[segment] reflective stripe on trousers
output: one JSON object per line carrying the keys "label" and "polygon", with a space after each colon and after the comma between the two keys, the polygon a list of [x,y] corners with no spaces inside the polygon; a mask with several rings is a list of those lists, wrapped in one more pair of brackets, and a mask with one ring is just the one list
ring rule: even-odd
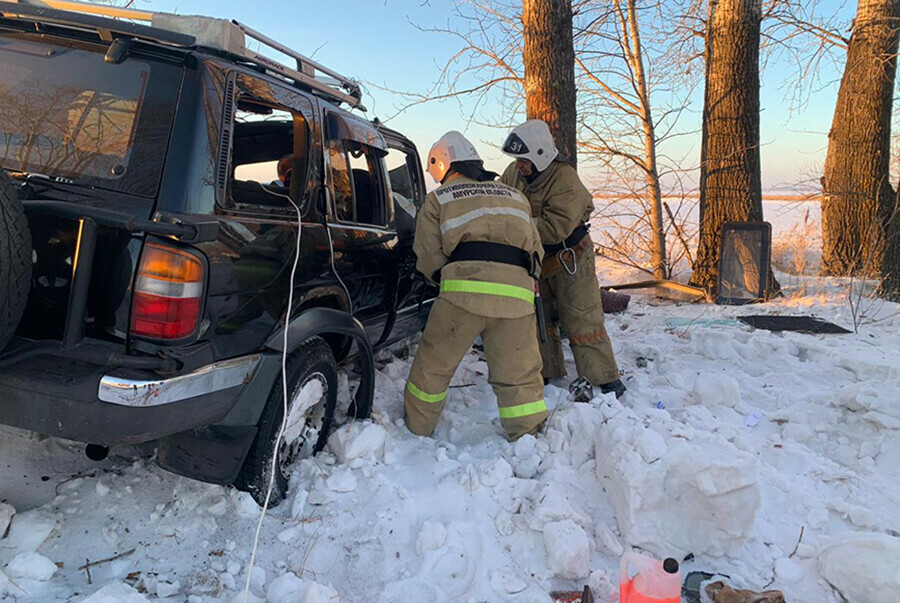
{"label": "reflective stripe on trousers", "polygon": [[441,282],[441,292],[448,292],[471,293],[509,297],[526,301],[533,304],[535,296],[534,291],[513,285],[498,283],[463,280],[445,280]]}

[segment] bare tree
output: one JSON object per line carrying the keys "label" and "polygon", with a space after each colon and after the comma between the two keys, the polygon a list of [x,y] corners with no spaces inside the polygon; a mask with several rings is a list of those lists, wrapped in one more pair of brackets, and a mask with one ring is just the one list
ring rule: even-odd
{"label": "bare tree", "polygon": [[[640,256],[649,256],[652,273],[657,280],[671,277],[671,264],[667,255],[666,231],[680,229],[678,222],[664,226],[663,175],[674,171],[660,166],[659,144],[674,134],[674,125],[687,103],[692,83],[677,71],[662,65],[676,65],[670,46],[659,50],[656,39],[647,44],[642,33],[649,22],[661,33],[663,24],[671,14],[664,9],[662,3],[633,0],[614,0],[607,3],[582,3],[584,14],[590,17],[580,35],[582,43],[576,53],[576,61],[579,66],[582,92],[580,122],[583,134],[580,147],[615,176],[607,183],[624,189],[620,196],[620,236],[600,246],[604,252],[643,269],[638,263]],[[677,99],[661,112],[661,122],[656,121],[653,93]],[[648,55],[655,58],[655,79],[651,80]],[[628,239],[635,239],[635,245],[627,245]]]}
{"label": "bare tree", "polygon": [[759,221],[763,219],[761,186],[760,151],[759,57],[761,12],[761,0],[710,0],[706,39],[706,85],[704,98],[700,185],[700,243],[690,284],[704,289],[711,295],[717,284],[722,224],[731,221]]}
{"label": "bare tree", "polygon": [[890,133],[900,12],[900,0],[859,0],[831,130],[823,180],[823,267],[826,274],[875,276],[883,271],[885,258],[890,263],[897,255],[893,248],[885,255],[885,232],[895,211],[896,197],[890,182]]}
{"label": "bare tree", "polygon": [[[679,54],[673,27],[682,8],[681,1],[627,0],[599,3],[592,0],[573,0],[572,5],[576,121],[574,129],[578,155],[601,176],[594,188],[600,210],[594,220],[602,251],[609,258],[665,279],[671,276],[673,265],[681,258],[690,256],[691,227],[687,225],[689,204],[683,199],[681,177],[684,158],[666,156],[658,146],[672,137],[687,134],[675,127],[688,103],[693,77]],[[458,38],[461,49],[446,62],[436,83],[428,91],[403,94],[406,108],[416,104],[451,98],[459,100],[465,118],[483,124],[505,128],[520,120],[527,105],[527,117],[540,117],[552,124],[556,118],[534,108],[564,103],[559,97],[567,77],[551,77],[547,66],[533,72],[526,68],[528,39],[524,32],[537,17],[527,14],[535,0],[454,0],[454,17],[450,26],[426,30]],[[546,23],[539,31],[548,53],[556,53]],[[676,234],[673,258],[667,256],[666,235]],[[667,213],[662,200],[669,195],[679,198]],[[574,156],[566,141],[559,140],[560,149]],[[560,2],[549,2],[558,9]]]}

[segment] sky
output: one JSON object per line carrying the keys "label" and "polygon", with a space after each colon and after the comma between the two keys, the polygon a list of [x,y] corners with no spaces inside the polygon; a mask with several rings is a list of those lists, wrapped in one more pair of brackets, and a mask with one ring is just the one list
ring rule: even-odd
{"label": "sky", "polygon": [[[233,0],[138,0],[135,7],[149,10],[234,18],[309,56],[344,75],[363,82],[369,118],[378,117],[413,140],[423,155],[446,130],[461,130],[477,146],[488,167],[501,172],[508,160],[497,149],[507,133],[502,130],[470,124],[456,100],[435,102],[413,107],[388,121],[404,100],[382,89],[423,92],[433,85],[447,59],[460,50],[460,40],[450,36],[420,31],[424,28],[452,25],[450,0],[335,0],[331,2],[304,0],[257,0],[240,2]],[[829,65],[806,103],[798,108],[787,97],[786,83],[791,81],[796,69],[787,59],[775,57],[763,69],[761,95],[761,148],[763,187],[766,192],[789,191],[818,177],[823,164],[842,65]],[[699,133],[678,138],[665,151],[693,165],[699,164],[700,142]],[[680,119],[680,127],[693,132],[699,131],[702,96],[699,90],[694,108]],[[846,13],[848,25],[853,10],[840,0],[822,0],[823,8]]]}

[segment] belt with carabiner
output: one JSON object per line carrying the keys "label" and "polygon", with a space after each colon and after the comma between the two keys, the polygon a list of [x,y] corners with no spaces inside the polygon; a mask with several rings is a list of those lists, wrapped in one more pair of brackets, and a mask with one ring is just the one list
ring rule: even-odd
{"label": "belt with carabiner", "polygon": [[587,246],[583,243],[590,240],[588,237],[588,226],[583,222],[561,243],[549,245],[544,245],[545,254],[544,267],[542,272],[548,274],[554,272],[557,264],[564,269],[570,275],[574,275],[577,271],[577,253]]}

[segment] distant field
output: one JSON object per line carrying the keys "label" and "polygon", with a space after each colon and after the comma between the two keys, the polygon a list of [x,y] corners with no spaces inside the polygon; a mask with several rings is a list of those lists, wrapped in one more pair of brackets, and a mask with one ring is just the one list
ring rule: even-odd
{"label": "distant field", "polygon": [[[813,274],[819,272],[822,240],[821,229],[821,205],[818,197],[772,195],[764,198],[763,205],[764,219],[772,225],[772,253],[775,266],[782,271],[797,274]],[[646,252],[640,250],[643,246],[634,244],[638,233],[646,233],[648,225],[638,217],[644,213],[638,200],[609,196],[595,196],[596,212],[592,220],[592,238],[600,245],[612,245],[611,241],[616,241],[631,259],[644,266],[648,260]],[[689,242],[689,247],[695,249],[699,218],[698,197],[665,198],[676,217]],[[667,246],[677,255],[681,245],[671,228],[670,220],[666,217],[664,221],[667,230]],[[680,270],[688,270],[688,265],[683,262],[678,262]]]}

